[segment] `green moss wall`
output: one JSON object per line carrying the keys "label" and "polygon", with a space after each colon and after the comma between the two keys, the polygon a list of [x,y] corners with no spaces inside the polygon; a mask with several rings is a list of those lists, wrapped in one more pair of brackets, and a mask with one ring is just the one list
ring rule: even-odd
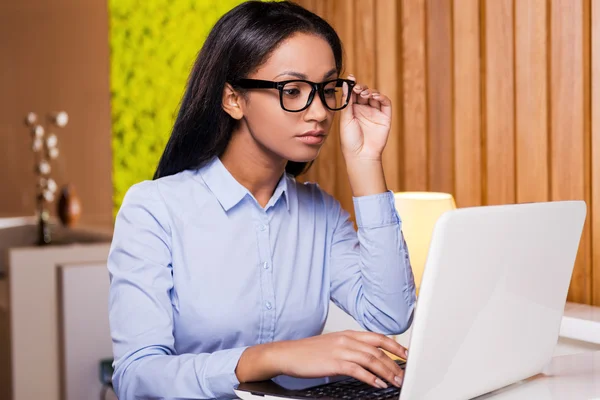
{"label": "green moss wall", "polygon": [[236,0],[109,0],[111,65],[111,95],[112,103],[114,212],[118,210],[125,193],[131,185],[146,179],[151,179],[173,124],[185,87],[186,82],[196,56],[210,30],[219,17],[243,1]]}

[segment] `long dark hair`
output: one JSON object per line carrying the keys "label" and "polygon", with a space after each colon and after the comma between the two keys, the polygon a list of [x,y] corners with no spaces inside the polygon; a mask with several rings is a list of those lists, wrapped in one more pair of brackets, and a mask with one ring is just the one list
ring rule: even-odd
{"label": "long dark hair", "polygon": [[[222,94],[226,83],[245,77],[257,69],[281,42],[296,33],[306,33],[318,35],[328,42],[333,52],[338,73],[342,71],[342,48],[340,39],[332,27],[324,20],[317,15],[290,1],[277,2],[248,1],[236,7],[221,17],[212,29],[199,53],[188,81],[186,90],[170,137],[158,164],[154,179],[172,175],[188,169],[199,168],[212,158],[223,153],[230,140],[236,121],[222,109]],[[289,161],[286,166],[286,172],[296,176],[307,170],[310,164]]]}

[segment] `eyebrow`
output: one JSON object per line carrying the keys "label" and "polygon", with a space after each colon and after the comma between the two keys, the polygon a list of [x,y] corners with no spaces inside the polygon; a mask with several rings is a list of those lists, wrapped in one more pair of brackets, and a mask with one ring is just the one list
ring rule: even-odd
{"label": "eyebrow", "polygon": [[[308,80],[308,76],[304,74],[299,72],[293,71],[285,71],[275,77],[276,78],[283,75],[287,75],[296,77],[299,79]],[[337,73],[337,69],[333,68],[324,75],[323,79],[326,79]]]}

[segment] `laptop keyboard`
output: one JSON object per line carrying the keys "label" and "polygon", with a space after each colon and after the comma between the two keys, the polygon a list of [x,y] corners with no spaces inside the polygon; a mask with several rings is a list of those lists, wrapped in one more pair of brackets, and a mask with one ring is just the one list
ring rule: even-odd
{"label": "laptop keyboard", "polygon": [[[389,384],[387,389],[375,388],[361,381],[352,378],[349,379],[324,385],[309,389],[300,391],[300,395],[310,398],[324,398],[343,399],[372,400],[399,399],[400,389]],[[402,360],[395,360],[397,364],[404,368],[406,362]]]}

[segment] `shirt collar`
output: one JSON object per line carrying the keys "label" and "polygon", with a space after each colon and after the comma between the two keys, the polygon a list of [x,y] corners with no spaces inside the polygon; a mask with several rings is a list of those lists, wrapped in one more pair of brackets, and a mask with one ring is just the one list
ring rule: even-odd
{"label": "shirt collar", "polygon": [[272,204],[270,205],[275,205],[279,199],[283,195],[287,210],[289,211],[288,184],[288,176],[285,171],[279,182],[276,188],[272,197]]}
{"label": "shirt collar", "polygon": [[[231,175],[218,157],[215,157],[203,167],[200,172],[202,178],[221,205],[226,212],[235,206],[247,195],[252,197],[252,194]],[[287,209],[289,212],[289,204],[287,180],[288,180],[287,174],[284,173],[277,186],[267,208],[270,206],[274,206],[283,194]]]}

